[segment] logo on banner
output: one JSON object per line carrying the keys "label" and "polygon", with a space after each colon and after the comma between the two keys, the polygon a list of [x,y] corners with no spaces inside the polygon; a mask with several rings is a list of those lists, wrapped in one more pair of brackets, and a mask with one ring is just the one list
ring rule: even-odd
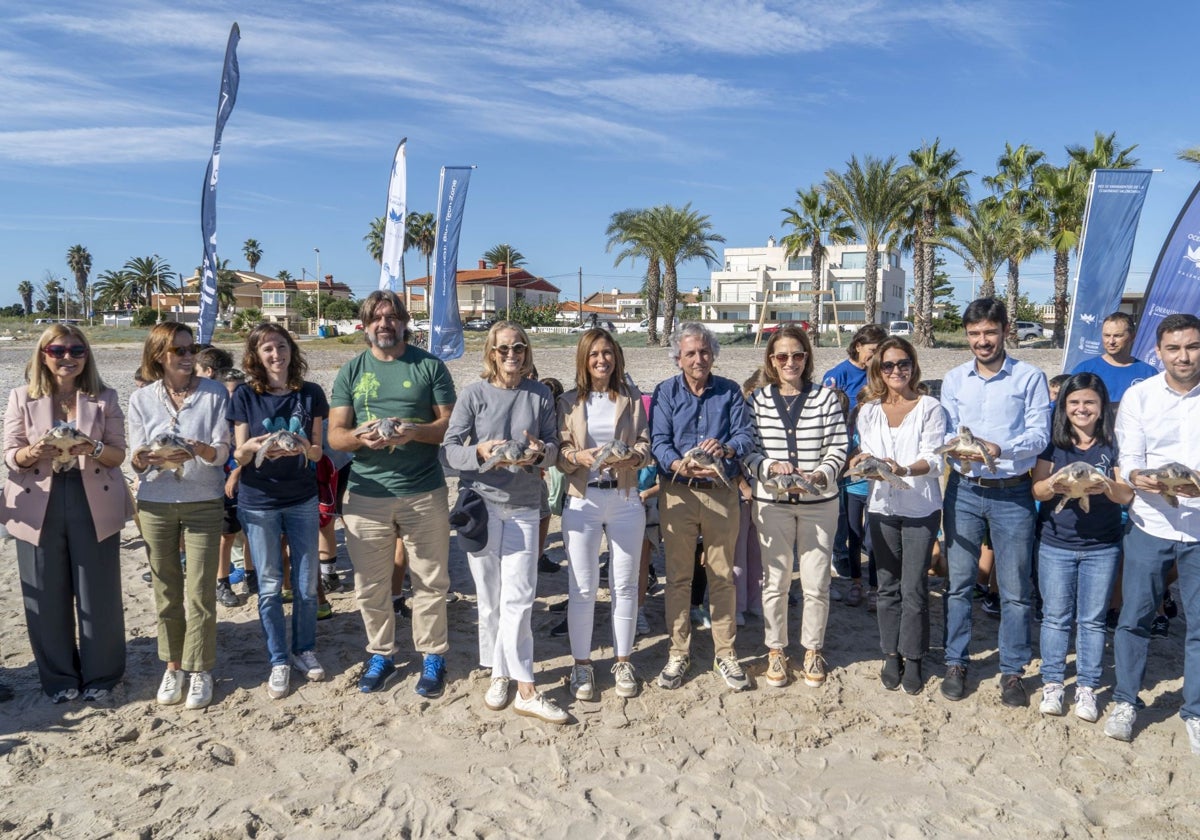
{"label": "logo on banner", "polygon": [[1196,268],[1200,270],[1200,246],[1196,246],[1195,248],[1189,246],[1186,255],[1186,259],[1193,263]]}
{"label": "logo on banner", "polygon": [[1079,320],[1085,323],[1090,325],[1094,324],[1096,320],[1096,315],[1089,313],[1087,314],[1083,314],[1079,316]]}

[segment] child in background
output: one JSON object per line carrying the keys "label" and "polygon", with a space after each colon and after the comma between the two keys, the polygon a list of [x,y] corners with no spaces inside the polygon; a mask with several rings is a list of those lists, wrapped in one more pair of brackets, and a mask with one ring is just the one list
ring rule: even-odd
{"label": "child in background", "polygon": [[[868,556],[868,580],[867,607],[869,612],[875,612],[877,597],[877,587],[874,556],[866,523],[866,514],[870,492],[870,481],[863,479],[856,480],[843,478],[841,482],[842,488],[842,505],[847,517],[849,554],[848,562],[851,584],[839,599],[831,593],[831,599],[842,600],[850,607],[857,607],[863,600],[862,573],[862,554],[865,549]],[[848,413],[847,423],[851,439],[851,450],[855,452],[860,444],[854,427],[857,416],[857,405],[851,411],[849,396],[841,390],[833,389],[844,411]]]}

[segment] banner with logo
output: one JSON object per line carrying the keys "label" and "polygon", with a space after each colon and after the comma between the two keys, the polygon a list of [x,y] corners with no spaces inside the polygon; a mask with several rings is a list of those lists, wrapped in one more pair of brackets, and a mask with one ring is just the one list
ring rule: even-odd
{"label": "banner with logo", "polygon": [[1151,170],[1125,169],[1097,169],[1092,173],[1084,219],[1074,287],[1071,293],[1071,312],[1067,327],[1063,371],[1070,372],[1081,362],[1103,354],[1102,336],[1103,318],[1119,309],[1130,265],[1139,218],[1152,174]]}
{"label": "banner with logo", "polygon": [[213,147],[206,173],[202,194],[201,215],[202,236],[204,244],[200,283],[200,298],[197,342],[210,343],[213,334],[218,309],[216,269],[219,264],[216,249],[216,195],[222,132],[236,101],[240,75],[236,52],[240,37],[240,30],[236,21],[230,31],[224,61],[217,111]]}
{"label": "banner with logo", "polygon": [[1150,277],[1145,293],[1142,312],[1133,347],[1133,355],[1160,370],[1164,368],[1158,356],[1156,334],[1158,326],[1166,316],[1178,313],[1200,314],[1200,184],[1198,184],[1181,211],[1164,244]]}
{"label": "banner with logo", "polygon": [[472,166],[459,167],[442,167],[437,206],[436,245],[433,278],[430,293],[430,352],[444,362],[461,357],[464,352],[463,332],[457,296],[457,258],[463,215]]}
{"label": "banner with logo", "polygon": [[390,176],[382,248],[381,271],[379,285],[380,290],[396,291],[397,281],[401,275],[406,233],[406,137],[400,141],[395,153]]}

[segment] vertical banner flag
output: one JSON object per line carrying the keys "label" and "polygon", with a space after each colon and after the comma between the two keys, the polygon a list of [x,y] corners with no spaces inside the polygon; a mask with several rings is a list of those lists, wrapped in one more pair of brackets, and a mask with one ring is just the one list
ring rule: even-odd
{"label": "vertical banner flag", "polygon": [[463,332],[457,297],[457,257],[464,209],[471,172],[475,166],[443,167],[441,171],[437,206],[436,245],[432,286],[429,292],[430,320],[430,352],[443,361],[457,359],[464,354]]}
{"label": "vertical banner flag", "polygon": [[390,176],[382,246],[381,270],[379,284],[381,290],[396,291],[397,281],[401,274],[406,232],[406,137],[400,141],[395,153]]}
{"label": "vertical banner flag", "polygon": [[1161,321],[1168,315],[1179,313],[1200,313],[1200,184],[1198,184],[1181,211],[1165,242],[1152,272],[1145,292],[1142,311],[1132,351],[1135,356],[1162,371],[1163,365],[1157,353],[1156,331]]}
{"label": "vertical banner flag", "polygon": [[231,29],[227,44],[221,81],[213,147],[207,169],[202,193],[201,222],[204,246],[200,285],[199,326],[197,340],[200,344],[210,342],[214,329],[218,307],[216,270],[218,266],[216,246],[216,194],[222,132],[236,100],[240,75],[236,53],[236,48],[240,38],[240,29],[235,21]]}
{"label": "vertical banner flag", "polygon": [[1071,299],[1071,312],[1067,327],[1063,371],[1070,372],[1080,363],[1104,352],[1101,338],[1104,318],[1119,309],[1131,261],[1138,221],[1152,174],[1151,170],[1125,169],[1097,169],[1092,174],[1083,224],[1080,252]]}

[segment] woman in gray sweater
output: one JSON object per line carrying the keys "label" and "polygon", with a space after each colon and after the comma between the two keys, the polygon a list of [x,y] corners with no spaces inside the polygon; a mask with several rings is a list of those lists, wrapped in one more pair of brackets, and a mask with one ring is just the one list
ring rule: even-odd
{"label": "woman in gray sweater", "polygon": [[485,343],[483,380],[463,388],[451,416],[441,451],[442,464],[459,472],[460,490],[473,490],[483,499],[487,513],[487,543],[478,551],[467,553],[478,599],[480,664],[492,670],[492,680],[484,702],[493,711],[508,706],[510,680],[517,681],[516,713],[558,724],[566,723],[568,715],[551,700],[535,690],[531,617],[536,588],[541,486],[540,465],[554,463],[559,446],[554,400],[546,387],[527,377],[533,368],[532,350],[526,333],[517,323],[502,321],[492,326]]}

